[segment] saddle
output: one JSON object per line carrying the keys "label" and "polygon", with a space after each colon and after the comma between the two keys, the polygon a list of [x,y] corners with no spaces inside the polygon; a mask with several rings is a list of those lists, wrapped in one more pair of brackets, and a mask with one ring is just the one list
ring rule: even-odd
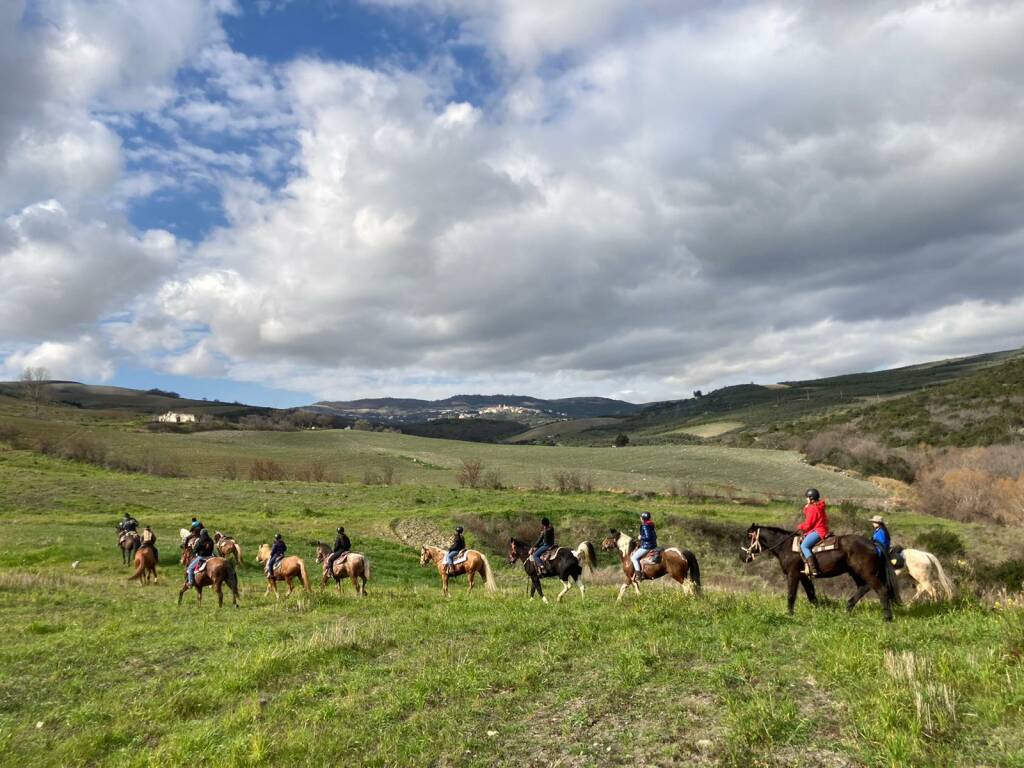
{"label": "saddle", "polygon": [[658,547],[660,548],[655,548],[646,553],[640,560],[641,565],[648,564],[654,565],[659,563],[665,548]]}
{"label": "saddle", "polygon": [[[563,548],[560,546],[556,545],[545,551],[540,555],[539,560],[542,562],[553,562],[557,557],[559,553]],[[532,547],[528,556],[532,557],[535,550],[536,549]]]}
{"label": "saddle", "polygon": [[346,551],[339,554],[333,561],[332,565],[332,569],[337,566],[344,564],[347,559],[351,553],[351,551]]}
{"label": "saddle", "polygon": [[452,560],[452,565],[464,563],[468,560],[468,549],[464,549],[459,552]]}
{"label": "saddle", "polygon": [[203,558],[194,570],[194,573],[198,573],[204,571],[207,565],[207,558]]}
{"label": "saddle", "polygon": [[[833,550],[838,549],[838,536],[834,534],[830,534],[812,547],[812,554],[816,554]],[[800,545],[801,537],[795,536],[793,540],[792,552],[800,552]]]}

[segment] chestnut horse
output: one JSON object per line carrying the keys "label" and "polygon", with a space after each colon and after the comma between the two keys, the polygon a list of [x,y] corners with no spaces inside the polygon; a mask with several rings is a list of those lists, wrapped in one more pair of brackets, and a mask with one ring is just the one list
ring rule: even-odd
{"label": "chestnut horse", "polygon": [[[276,584],[277,581],[286,581],[288,588],[286,597],[292,594],[294,587],[292,580],[298,578],[307,592],[311,589],[305,565],[303,559],[295,555],[282,558],[276,565],[274,572],[267,579],[268,585],[265,594],[274,593],[276,597],[280,597]],[[256,561],[264,568],[270,556],[270,546],[264,543],[259,546]]]}
{"label": "chestnut horse", "polygon": [[447,573],[444,563],[446,549],[425,545],[421,547],[420,565],[424,566],[432,562],[437,568],[441,579],[444,596],[449,596],[449,577],[466,574],[468,578],[468,588],[467,593],[473,589],[475,575],[479,573],[483,575],[487,591],[495,592],[497,588],[490,565],[485,555],[477,550],[467,549],[462,554],[467,558],[461,563],[453,564],[451,573]]}
{"label": "chestnut horse", "polygon": [[[695,593],[699,594],[701,589],[701,580],[699,564],[693,552],[674,547],[662,548],[660,562],[651,563],[641,559],[641,567],[640,580],[657,579],[667,574],[677,582],[683,585],[689,579],[693,585]],[[618,603],[631,585],[639,595],[639,584],[634,578],[635,572],[629,556],[638,545],[637,541],[628,535],[615,529],[610,529],[610,535],[602,543],[602,551],[617,551],[621,559],[625,582],[620,588],[617,598]]]}
{"label": "chestnut horse", "polygon": [[118,539],[118,545],[122,553],[122,557],[123,565],[127,566],[132,562],[135,553],[141,545],[141,537],[136,531],[129,531],[127,532],[119,532]]}
{"label": "chestnut horse", "polygon": [[[884,621],[890,622],[893,618],[891,603],[901,604],[899,589],[894,569],[888,559],[878,553],[872,542],[859,535],[844,535],[835,537],[836,549],[816,553],[820,575],[816,578],[831,578],[848,573],[858,587],[847,603],[847,612],[851,611],[865,594],[872,589],[877,593],[881,602]],[[802,554],[794,549],[794,540],[799,534],[781,528],[752,524],[747,532],[749,545],[741,548],[745,554],[744,562],[751,563],[761,552],[769,552],[776,557],[788,582],[787,612],[793,615],[798,587],[802,585],[810,603],[818,604],[812,578],[805,574]]]}
{"label": "chestnut horse", "polygon": [[156,567],[156,556],[152,546],[146,546],[136,550],[134,559],[135,571],[134,575],[128,577],[128,581],[138,580],[141,587],[144,583],[149,583],[151,575],[154,583],[158,583]]}
{"label": "chestnut horse", "polygon": [[539,574],[531,556],[533,549],[525,542],[510,536],[509,547],[508,564],[512,565],[518,560],[522,560],[524,569],[531,581],[528,595],[532,601],[535,593],[539,593],[543,602],[548,602],[541,585],[541,579],[556,576],[562,581],[563,588],[556,598],[556,602],[560,602],[565,594],[570,590],[573,583],[580,587],[581,597],[585,597],[585,586],[581,578],[584,568],[593,574],[596,557],[593,544],[587,541],[581,542],[574,551],[564,547],[558,547],[556,552],[550,560],[542,560],[542,566]]}
{"label": "chestnut horse", "polygon": [[[367,596],[366,583],[370,577],[370,565],[368,559],[363,554],[351,551],[337,558],[333,564],[332,573],[328,573],[326,563],[327,559],[332,553],[332,549],[324,542],[316,541],[316,562],[321,563],[323,570],[323,585],[326,586],[329,578],[333,577],[340,591],[341,578],[347,576],[351,579],[357,595]],[[343,556],[345,562],[339,562]]]}
{"label": "chestnut horse", "polygon": [[233,537],[227,536],[216,530],[214,536],[215,548],[219,555],[227,559],[233,559],[236,567],[240,566],[242,562],[242,551],[240,546]]}
{"label": "chestnut horse", "polygon": [[[201,605],[203,588],[210,585],[217,591],[219,607],[223,607],[223,596],[222,587],[225,582],[232,591],[232,598],[233,604],[237,609],[239,595],[236,571],[230,562],[220,557],[211,557],[206,560],[205,569],[195,572],[195,587],[197,591],[197,602]],[[187,569],[188,564],[192,561],[194,555],[191,547],[183,547],[180,563]],[[186,574],[186,579],[179,593],[177,604],[181,605],[183,594],[190,589]]]}

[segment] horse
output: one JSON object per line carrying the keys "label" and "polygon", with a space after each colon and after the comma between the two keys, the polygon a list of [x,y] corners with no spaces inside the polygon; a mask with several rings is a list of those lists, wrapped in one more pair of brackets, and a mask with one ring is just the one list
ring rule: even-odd
{"label": "horse", "polygon": [[240,566],[242,562],[242,551],[240,546],[233,537],[227,536],[216,530],[213,537],[215,544],[215,549],[220,555],[226,559],[233,559],[236,567]]}
{"label": "horse", "polygon": [[123,565],[127,566],[133,561],[135,553],[141,545],[141,537],[136,531],[124,531],[118,533],[118,545],[122,554]]}
{"label": "horse", "polygon": [[[657,579],[667,574],[678,583],[684,584],[688,578],[693,586],[695,594],[699,594],[701,590],[701,578],[698,560],[693,552],[674,547],[662,548],[661,558],[658,563],[645,562],[642,558],[640,580]],[[640,593],[638,580],[634,579],[635,572],[629,556],[638,545],[637,541],[628,535],[613,528],[602,543],[602,551],[617,551],[620,556],[626,582],[620,586],[616,602],[620,602],[628,588],[632,585],[637,595]]]}
{"label": "horse", "polygon": [[542,561],[543,565],[539,573],[531,556],[532,551],[526,542],[510,537],[509,544],[508,564],[512,565],[518,560],[522,560],[524,569],[530,579],[529,596],[532,601],[535,593],[540,595],[543,602],[548,602],[541,585],[541,579],[556,576],[562,581],[563,588],[556,598],[556,602],[560,602],[565,594],[570,590],[573,582],[580,588],[581,598],[585,598],[585,586],[581,579],[584,567],[593,574],[596,555],[593,545],[587,541],[582,541],[574,551],[561,546],[551,559]]}
{"label": "horse", "polygon": [[136,550],[134,558],[135,572],[132,576],[128,577],[128,581],[138,580],[140,586],[149,582],[151,575],[154,583],[158,583],[156,567],[157,562],[155,552],[151,546],[146,546]]}
{"label": "horse", "polygon": [[[232,592],[233,605],[237,608],[239,595],[236,571],[230,562],[220,557],[211,557],[206,560],[206,564],[204,570],[195,572],[195,587],[197,591],[197,601],[201,606],[202,596],[202,589],[207,586],[211,586],[217,591],[219,607],[223,607],[223,597],[222,586],[226,582]],[[194,556],[192,549],[186,546],[182,548],[181,563],[186,569]],[[189,588],[186,572],[186,580],[179,592],[178,605],[181,605],[183,595]]]}
{"label": "horse", "polygon": [[[945,595],[945,599],[952,600],[955,593],[954,586],[945,573],[939,560],[932,554],[925,551],[895,546],[890,549],[891,562],[897,576],[907,573],[915,583],[916,589],[914,596],[910,599],[911,604],[923,596],[927,596],[937,601],[941,599],[937,585]],[[899,564],[898,555],[902,555],[903,565]]]}
{"label": "horse", "polygon": [[[292,555],[282,558],[276,565],[273,573],[267,577],[268,586],[265,595],[273,592],[279,600],[280,596],[275,582],[283,580],[287,583],[288,589],[286,597],[292,594],[294,587],[292,580],[298,578],[307,592],[311,589],[304,561],[300,557]],[[264,543],[260,545],[256,559],[257,563],[264,567],[270,557],[270,546]]]}
{"label": "horse", "polygon": [[333,562],[332,572],[328,574],[327,565],[327,559],[333,551],[326,543],[316,541],[316,562],[322,564],[323,570],[323,586],[327,585],[329,578],[333,577],[340,591],[341,578],[345,576],[350,577],[357,595],[367,596],[366,583],[370,577],[370,567],[369,560],[363,554],[355,552],[348,552],[343,562],[339,562],[341,556]]}
{"label": "horse", "polygon": [[[893,621],[892,604],[901,604],[897,580],[891,563],[878,553],[872,542],[859,535],[841,535],[834,538],[835,549],[816,554],[820,574],[817,578],[831,578],[848,573],[857,586],[857,591],[847,600],[847,611],[850,612],[869,590],[874,590],[880,599],[884,621]],[[793,615],[798,586],[802,585],[810,603],[817,605],[816,591],[811,577],[804,573],[804,561],[801,553],[794,550],[794,542],[799,536],[794,532],[775,527],[752,524],[747,531],[749,546],[741,548],[745,554],[744,562],[751,563],[761,552],[770,552],[777,558],[788,583],[787,612]]]}
{"label": "horse", "polygon": [[432,561],[437,568],[441,579],[443,594],[449,597],[449,577],[465,573],[468,578],[468,593],[472,591],[475,575],[479,573],[483,574],[487,591],[495,592],[497,588],[489,562],[484,554],[476,550],[466,549],[463,553],[466,558],[463,562],[452,565],[451,574],[446,569],[444,563],[445,549],[426,545],[421,546],[420,566],[425,566]]}

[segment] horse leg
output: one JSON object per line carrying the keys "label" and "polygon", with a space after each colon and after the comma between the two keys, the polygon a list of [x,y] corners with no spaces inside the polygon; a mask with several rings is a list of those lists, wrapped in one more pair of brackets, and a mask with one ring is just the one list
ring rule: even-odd
{"label": "horse leg", "polygon": [[800,573],[800,582],[803,587],[808,600],[812,605],[817,605],[816,590],[812,579],[805,574]]}
{"label": "horse leg", "polygon": [[468,584],[467,594],[471,592],[473,588],[474,583],[475,571],[472,569],[466,569]]}
{"label": "horse leg", "polygon": [[196,585],[197,593],[197,597],[198,605],[201,606],[202,598],[202,586]]}
{"label": "horse leg", "polygon": [[180,589],[178,597],[178,604],[180,607],[184,593],[189,590],[189,585],[187,580],[184,585]]}
{"label": "horse leg", "polygon": [[571,582],[567,579],[562,580],[563,586],[561,591],[556,598],[556,602],[561,602],[563,597],[571,588]]}
{"label": "horse leg", "polygon": [[787,613],[792,616],[795,610],[795,604],[798,587],[800,582],[799,575],[796,571],[792,570],[788,573],[787,596]]}
{"label": "horse leg", "polygon": [[449,578],[447,573],[442,573],[442,583],[443,593],[445,597],[449,597]]}
{"label": "horse leg", "polygon": [[851,612],[860,600],[866,595],[870,588],[863,578],[850,570],[850,576],[854,581],[858,588],[856,592],[849,599],[847,603],[847,611]]}
{"label": "horse leg", "polygon": [[621,585],[616,599],[616,603],[620,602],[624,594],[628,589],[630,585],[629,583],[624,583],[626,584]]}
{"label": "horse leg", "polygon": [[222,608],[223,606],[223,601],[222,582],[218,581],[215,585],[216,590],[218,598],[218,606]]}
{"label": "horse leg", "polygon": [[294,587],[293,586],[292,578],[293,577],[289,576],[285,578],[288,590],[286,596],[286,598],[291,596]]}
{"label": "horse leg", "polygon": [[580,589],[581,595],[581,599],[585,599],[585,585],[581,577],[579,578],[575,578],[574,581],[576,585]]}

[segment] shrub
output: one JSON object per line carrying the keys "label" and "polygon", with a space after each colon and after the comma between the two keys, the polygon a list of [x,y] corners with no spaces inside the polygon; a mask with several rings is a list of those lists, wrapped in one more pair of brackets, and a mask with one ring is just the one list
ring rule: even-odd
{"label": "shrub", "polygon": [[463,459],[456,473],[456,480],[460,487],[480,488],[483,466],[482,462],[477,459]]}
{"label": "shrub", "polygon": [[236,480],[238,477],[238,469],[235,461],[229,461],[222,468],[221,474],[224,479],[231,480]]}
{"label": "shrub", "polygon": [[253,462],[249,469],[249,481],[280,481],[286,479],[286,474],[283,468],[275,461],[268,459],[258,459]]}
{"label": "shrub", "polygon": [[956,532],[943,529],[933,529],[921,533],[916,538],[915,545],[920,548],[937,556],[951,557],[956,556],[964,556],[966,552],[965,544],[961,538]]}
{"label": "shrub", "polygon": [[505,488],[500,471],[496,469],[492,469],[483,474],[481,481],[481,487],[493,490],[501,490]]}
{"label": "shrub", "polygon": [[572,493],[591,492],[593,489],[593,482],[592,477],[588,474],[583,474],[574,470],[560,470],[552,474],[555,489],[560,493]]}
{"label": "shrub", "polygon": [[23,430],[12,424],[4,423],[0,423],[0,441],[8,443],[11,447],[16,448],[23,447],[25,443]]}
{"label": "shrub", "polygon": [[624,433],[619,433],[616,437],[613,444],[617,447],[625,447],[629,445],[629,437]]}
{"label": "shrub", "polygon": [[976,570],[976,577],[981,585],[1001,587],[1012,592],[1024,590],[1024,559],[1010,559],[997,564],[980,563]]}

